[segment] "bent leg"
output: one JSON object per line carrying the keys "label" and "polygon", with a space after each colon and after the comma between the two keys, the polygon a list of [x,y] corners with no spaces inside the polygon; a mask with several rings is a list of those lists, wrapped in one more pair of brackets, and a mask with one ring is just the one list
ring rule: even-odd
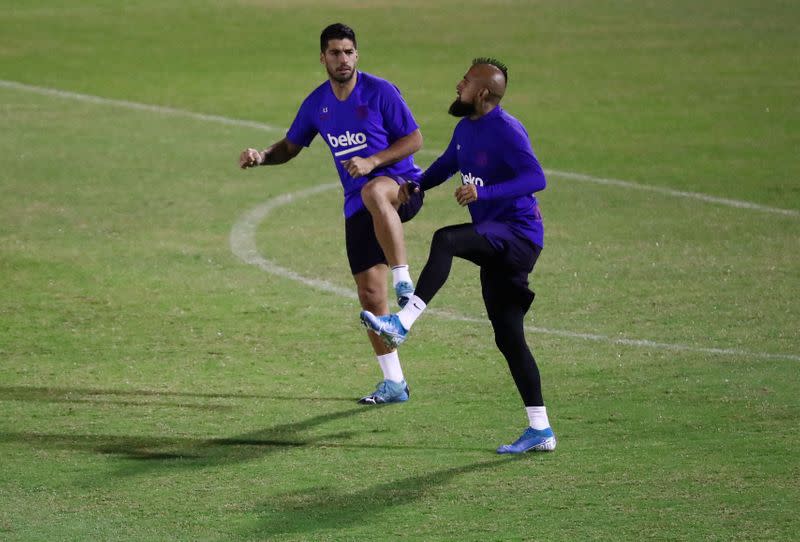
{"label": "bent leg", "polygon": [[407,265],[407,259],[402,222],[397,211],[400,204],[398,197],[398,191],[399,187],[396,181],[389,177],[381,176],[369,181],[361,190],[362,199],[372,218],[376,236],[390,266]]}
{"label": "bent leg", "polygon": [[443,227],[436,231],[431,242],[429,257],[418,280],[415,294],[427,304],[445,283],[449,276],[454,256],[469,260],[478,265],[489,262],[496,257],[496,252],[489,242],[477,232],[471,223]]}
{"label": "bent leg", "polygon": [[[389,315],[387,283],[387,266],[383,264],[377,264],[364,271],[354,274],[353,277],[356,283],[359,301],[363,309],[378,315]],[[367,335],[376,354],[380,356],[394,351],[386,346],[378,335],[368,331]]]}

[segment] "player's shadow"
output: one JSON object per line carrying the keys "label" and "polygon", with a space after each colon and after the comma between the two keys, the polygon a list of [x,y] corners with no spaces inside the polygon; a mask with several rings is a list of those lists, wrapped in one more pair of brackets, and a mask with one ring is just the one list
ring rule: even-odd
{"label": "player's shadow", "polygon": [[[301,400],[330,402],[354,401],[352,397],[340,397],[300,396],[234,393],[211,393],[151,390],[125,390],[67,387],[58,387],[0,386],[0,401],[5,400],[58,403],[111,404],[126,406],[154,406],[211,410],[225,410],[233,408],[227,404],[211,403],[207,401],[222,400],[255,399],[296,401]],[[167,401],[160,398],[173,399]]]}
{"label": "player's shadow", "polygon": [[122,475],[138,475],[156,470],[194,468],[241,462],[258,458],[278,450],[297,447],[324,446],[329,448],[430,450],[461,451],[486,451],[482,448],[456,448],[448,446],[381,443],[377,444],[347,442],[356,432],[347,430],[329,433],[312,434],[316,427],[371,411],[377,408],[389,408],[393,407],[361,407],[322,414],[299,421],[282,424],[229,437],[210,438],[110,435],[66,434],[53,434],[29,432],[0,432],[0,442],[23,442],[35,447],[71,449],[91,453],[116,456],[136,462],[121,464],[118,473]]}
{"label": "player's shadow", "polygon": [[[460,451],[486,451],[482,448],[455,448],[451,446],[402,444],[389,442],[377,444],[348,442],[356,433],[351,429],[329,432],[320,432],[319,427],[380,408],[394,408],[390,406],[368,407],[361,406],[339,411],[329,412],[298,421],[280,424],[234,436],[217,438],[111,435],[70,433],[66,434],[27,432],[0,432],[0,442],[25,443],[33,447],[69,449],[90,453],[116,456],[129,461],[118,463],[116,474],[124,476],[133,476],[163,470],[190,469],[249,461],[283,449],[299,447],[325,446],[330,448],[431,450]],[[92,397],[162,394],[161,392],[58,388],[36,388],[0,386],[0,399],[67,402],[83,399],[97,403]],[[179,394],[183,396],[219,397],[219,394]],[[306,399],[292,397],[296,402]]]}
{"label": "player's shadow", "polygon": [[132,476],[160,470],[190,469],[237,463],[256,459],[282,449],[301,447],[322,446],[330,448],[374,449],[387,450],[442,450],[452,452],[474,451],[485,452],[484,448],[456,448],[451,446],[384,443],[376,444],[347,442],[356,432],[351,430],[314,434],[317,427],[385,407],[359,407],[322,414],[295,422],[286,423],[229,437],[211,438],[144,436],[36,433],[38,432],[0,432],[0,442],[25,443],[33,447],[69,449],[90,453],[116,456],[130,461],[119,464],[117,475]]}
{"label": "player's shadow", "polygon": [[299,535],[304,539],[314,539],[314,533],[345,528],[352,525],[378,521],[374,516],[387,508],[404,505],[421,499],[445,485],[460,475],[496,469],[522,458],[516,457],[504,457],[491,460],[474,462],[466,465],[420,474],[365,487],[361,490],[353,492],[341,492],[325,487],[278,495],[263,503],[257,512],[260,518],[255,534],[258,538],[267,539],[289,534]]}
{"label": "player's shadow", "polygon": [[296,422],[287,423],[226,438],[159,437],[145,436],[64,434],[47,434],[28,432],[0,432],[0,442],[25,442],[35,447],[64,448],[99,454],[118,456],[125,459],[137,460],[134,464],[126,463],[120,467],[120,474],[133,475],[157,469],[193,468],[251,460],[283,448],[310,446],[327,439],[338,441],[350,438],[353,433],[347,431],[309,436],[310,432],[316,427],[365,412],[366,408],[361,407],[319,415]]}

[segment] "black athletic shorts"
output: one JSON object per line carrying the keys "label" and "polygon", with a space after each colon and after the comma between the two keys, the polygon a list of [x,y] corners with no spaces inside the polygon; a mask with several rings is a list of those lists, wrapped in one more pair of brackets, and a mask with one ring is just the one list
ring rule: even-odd
{"label": "black athletic shorts", "polygon": [[530,289],[528,278],[541,252],[542,248],[527,240],[519,238],[510,238],[503,241],[504,246],[496,262],[490,264],[482,265],[480,274],[483,293],[488,311],[490,304],[498,303],[502,306],[509,303],[521,306],[526,312],[532,303],[535,296],[534,292]]}
{"label": "black athletic shorts", "polygon": [[[347,255],[351,271],[354,275],[381,263],[388,263],[376,237],[373,225],[372,217],[368,209],[364,208],[345,220],[345,236]],[[419,191],[411,195],[410,200],[398,208],[398,213],[402,222],[406,222],[412,219],[421,209],[423,202],[423,192]]]}

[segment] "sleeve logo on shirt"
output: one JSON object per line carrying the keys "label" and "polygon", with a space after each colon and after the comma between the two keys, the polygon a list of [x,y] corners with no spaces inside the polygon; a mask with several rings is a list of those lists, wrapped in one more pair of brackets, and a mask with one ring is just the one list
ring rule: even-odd
{"label": "sleeve logo on shirt", "polygon": [[334,136],[330,134],[325,134],[331,149],[336,149],[340,147],[348,147],[334,153],[334,156],[340,156],[352,153],[367,147],[366,141],[367,141],[366,135],[362,132],[357,132],[353,134],[347,131],[343,134],[338,136]]}
{"label": "sleeve logo on shirt", "polygon": [[473,184],[479,186],[484,186],[484,182],[482,178],[473,176],[470,171],[467,174],[461,173],[462,185]]}

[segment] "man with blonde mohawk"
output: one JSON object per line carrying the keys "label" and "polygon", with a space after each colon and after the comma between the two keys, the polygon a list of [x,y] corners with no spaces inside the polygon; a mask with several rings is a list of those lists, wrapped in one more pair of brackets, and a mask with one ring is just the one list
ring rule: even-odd
{"label": "man with blonde mohawk", "polygon": [[401,201],[443,183],[457,171],[461,173],[461,185],[455,190],[455,199],[459,205],[468,207],[473,222],[441,228],[433,236],[429,258],[418,280],[415,292],[401,312],[379,317],[367,310],[361,312],[362,324],[382,338],[387,345],[396,346],[404,342],[410,329],[448,278],[454,256],[465,259],[479,265],[483,300],[494,331],[495,341],[506,360],[525,407],[529,425],[515,442],[496,448],[499,454],[516,454],[531,451],[553,451],[556,446],[556,439],[549,422],[542,395],[539,369],[524,337],[524,318],[534,298],[534,293],[529,289],[528,278],[543,247],[543,224],[535,193],[546,188],[545,176],[531,146],[527,132],[519,121],[504,111],[499,104],[506,91],[508,75],[505,64],[490,58],[477,58],[457,86],[457,96],[448,113],[460,118],[446,151],[423,173],[418,186],[404,185],[399,188]]}

